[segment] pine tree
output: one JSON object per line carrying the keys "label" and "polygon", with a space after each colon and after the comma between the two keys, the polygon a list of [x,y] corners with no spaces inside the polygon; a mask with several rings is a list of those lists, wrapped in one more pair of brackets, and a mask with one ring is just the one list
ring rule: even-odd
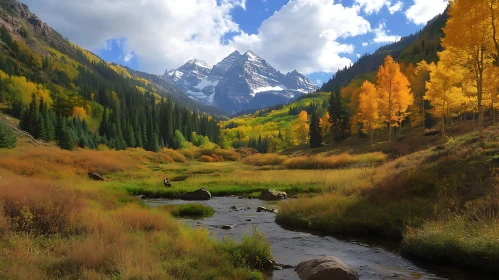
{"label": "pine tree", "polygon": [[47,137],[45,125],[45,121],[42,115],[38,114],[38,118],[35,121],[36,124],[35,129],[33,136],[37,139],[46,139]]}
{"label": "pine tree", "polygon": [[105,135],[109,136],[109,127],[108,122],[107,109],[105,108],[103,113],[101,121],[99,127],[99,135],[103,136]]}
{"label": "pine tree", "polygon": [[[0,119],[0,148],[8,148],[6,149],[14,148],[16,145],[16,138],[14,134],[13,134],[11,130],[4,121]],[[1,115],[0,118],[4,118]]]}
{"label": "pine tree", "polygon": [[149,150],[154,152],[158,152],[159,150],[159,143],[157,133],[153,133],[151,137],[150,145],[149,146]]}
{"label": "pine tree", "polygon": [[37,122],[39,113],[38,111],[37,102],[35,94],[33,94],[32,97],[27,113],[25,121],[27,122],[26,124],[26,128],[25,130],[32,135],[34,135],[36,131]]}
{"label": "pine tree", "polygon": [[61,118],[60,125],[58,121],[58,132],[59,136],[57,140],[57,144],[61,149],[70,150],[74,150],[75,146],[75,142],[73,138],[72,133],[68,128],[64,119]]}
{"label": "pine tree", "polygon": [[12,104],[11,115],[16,118],[21,118],[24,108],[24,104],[21,99],[22,98],[17,98],[13,100]]}
{"label": "pine tree", "polygon": [[313,112],[311,118],[311,122],[309,130],[310,144],[310,148],[314,148],[321,147],[323,138],[321,124],[321,120],[316,112]]}
{"label": "pine tree", "polygon": [[330,116],[330,120],[332,131],[334,136],[334,140],[339,141],[344,139],[350,135],[351,124],[350,121],[350,114],[347,109],[343,102],[342,98],[340,94],[338,89],[337,91],[331,92],[329,100],[329,106],[328,111]]}

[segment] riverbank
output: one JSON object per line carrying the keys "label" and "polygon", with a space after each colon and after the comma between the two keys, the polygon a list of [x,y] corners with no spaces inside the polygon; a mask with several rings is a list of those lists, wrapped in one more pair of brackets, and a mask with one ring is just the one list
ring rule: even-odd
{"label": "riverbank", "polygon": [[[251,233],[255,227],[264,234],[271,247],[271,251],[277,263],[295,266],[302,261],[325,256],[333,255],[338,257],[360,274],[361,279],[451,279],[455,280],[476,279],[493,279],[474,271],[470,272],[456,267],[432,265],[426,262],[415,262],[411,259],[400,256],[399,251],[399,243],[386,238],[357,238],[345,236],[329,236],[318,233],[320,232],[298,231],[275,224],[275,213],[257,212],[256,207],[276,208],[279,204],[255,199],[239,199],[235,197],[215,197],[208,201],[203,201],[198,203],[214,208],[216,213],[211,217],[203,219],[182,219],[183,222],[194,228],[205,228],[210,232],[212,237],[221,240],[228,237],[237,241],[245,234]],[[293,269],[274,270],[268,277],[275,279],[299,280],[298,276]],[[153,207],[160,207],[167,205],[188,204],[189,202],[178,200],[145,199],[145,203]],[[222,229],[222,225],[230,225],[234,228],[228,230]]]}
{"label": "riverbank", "polygon": [[449,140],[446,144],[441,145],[397,159],[375,169],[371,176],[364,180],[370,183],[353,189],[346,189],[326,193],[320,196],[300,198],[298,200],[282,203],[276,221],[283,225],[320,231],[326,233],[359,234],[377,235],[397,238],[401,240],[404,253],[427,261],[466,266],[491,271],[497,271],[499,262],[498,220],[499,198],[499,187],[497,173],[499,165],[499,131],[497,126],[487,130],[482,144],[474,133]]}

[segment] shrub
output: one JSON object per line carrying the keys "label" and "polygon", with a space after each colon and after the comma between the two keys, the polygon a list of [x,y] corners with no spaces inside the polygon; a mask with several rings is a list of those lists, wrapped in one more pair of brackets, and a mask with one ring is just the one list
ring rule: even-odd
{"label": "shrub", "polygon": [[234,240],[226,238],[221,241],[218,245],[219,249],[227,253],[231,256],[235,266],[247,266],[254,269],[265,270],[272,268],[272,263],[268,261],[272,260],[271,248],[270,245],[266,240],[264,234],[260,232],[255,228],[253,234],[249,235],[244,235],[240,244],[237,244]]}
{"label": "shrub", "polygon": [[77,233],[83,230],[79,222],[79,214],[84,204],[80,197],[79,193],[70,189],[55,186],[45,183],[32,180],[22,180],[14,182],[8,183],[2,186],[2,191],[0,195],[0,200],[2,204],[3,215],[6,217],[10,230],[38,235],[52,235],[57,234],[64,235]]}
{"label": "shrub", "polygon": [[234,151],[228,150],[216,149],[218,150],[213,151],[213,153],[219,156],[223,157],[223,159],[231,161],[236,161],[240,160],[241,156],[240,154]]}
{"label": "shrub", "polygon": [[244,163],[247,164],[258,166],[273,165],[282,165],[287,158],[286,156],[282,156],[277,154],[262,154],[258,153],[249,156],[245,158]]}
{"label": "shrub", "polygon": [[221,156],[215,154],[211,154],[209,155],[203,155],[198,159],[202,162],[223,162],[224,160],[225,159]]}
{"label": "shrub", "polygon": [[193,159],[198,156],[201,155],[201,149],[189,143],[186,144],[188,144],[188,148],[176,151],[183,155],[186,158]]}
{"label": "shrub", "polygon": [[170,149],[165,148],[160,152],[163,153],[167,154],[176,162],[182,162],[182,163],[187,161],[187,159],[185,155],[178,151]]}
{"label": "shrub", "polygon": [[213,216],[215,211],[212,207],[197,203],[190,203],[186,204],[181,204],[167,205],[160,208],[166,211],[177,217],[209,217]]}
{"label": "shrub", "polygon": [[212,162],[216,161],[210,156],[204,155],[202,155],[199,160],[199,161],[204,162]]}

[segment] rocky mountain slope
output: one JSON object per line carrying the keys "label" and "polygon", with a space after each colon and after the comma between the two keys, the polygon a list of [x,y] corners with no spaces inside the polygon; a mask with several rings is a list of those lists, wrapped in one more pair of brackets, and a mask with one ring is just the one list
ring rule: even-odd
{"label": "rocky mountain slope", "polygon": [[295,71],[286,74],[282,74],[263,59],[251,51],[242,54],[235,51],[211,68],[205,62],[195,59],[190,60],[179,68],[164,72],[163,78],[180,88],[193,99],[203,104],[217,106],[227,112],[235,113],[242,110],[266,107],[284,103],[304,93],[312,92],[317,90],[317,86],[310,81],[305,75]]}

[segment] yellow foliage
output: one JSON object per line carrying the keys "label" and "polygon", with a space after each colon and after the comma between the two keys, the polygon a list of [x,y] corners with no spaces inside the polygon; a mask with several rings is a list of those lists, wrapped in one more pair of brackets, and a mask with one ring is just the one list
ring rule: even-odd
{"label": "yellow foliage", "polygon": [[441,118],[441,129],[444,133],[445,119],[452,117],[458,114],[467,102],[467,98],[464,94],[463,89],[461,85],[467,70],[459,66],[451,65],[454,57],[447,49],[446,51],[439,53],[440,59],[441,59],[436,66],[433,62],[429,67],[430,71],[430,80],[426,86],[427,90],[426,97],[431,102],[432,108],[432,114]]}
{"label": "yellow foliage", "polygon": [[360,122],[364,124],[363,129],[365,131],[369,131],[371,134],[371,141],[373,141],[373,130],[379,127],[379,116],[378,111],[379,97],[375,85],[369,82],[370,81],[365,81],[361,88],[361,92],[359,98],[359,116]]}
{"label": "yellow foliage", "polygon": [[309,125],[308,120],[308,115],[307,111],[302,110],[298,116],[298,118],[293,124],[293,132],[294,138],[297,144],[306,144],[308,140]]}
{"label": "yellow foliage", "polygon": [[377,89],[380,96],[380,101],[379,106],[382,119],[389,124],[390,131],[389,136],[391,141],[391,131],[393,126],[400,126],[401,122],[406,118],[409,105],[413,104],[414,100],[409,87],[409,82],[406,76],[400,72],[400,67],[398,63],[394,61],[390,55],[385,58],[384,64],[380,66],[377,75]]}
{"label": "yellow foliage", "polygon": [[83,119],[87,118],[87,111],[82,107],[77,106],[75,107],[74,108],[72,114],[73,117],[80,117],[78,118]]}
{"label": "yellow foliage", "polygon": [[[20,77],[14,76],[10,76],[10,83],[9,87],[11,92],[16,92],[24,103],[30,103],[33,93],[38,99],[43,98],[47,105],[51,106],[52,102],[49,90],[44,88],[42,85],[38,85],[34,83],[27,81],[26,77],[22,76]],[[2,79],[6,74],[2,72]]]}

